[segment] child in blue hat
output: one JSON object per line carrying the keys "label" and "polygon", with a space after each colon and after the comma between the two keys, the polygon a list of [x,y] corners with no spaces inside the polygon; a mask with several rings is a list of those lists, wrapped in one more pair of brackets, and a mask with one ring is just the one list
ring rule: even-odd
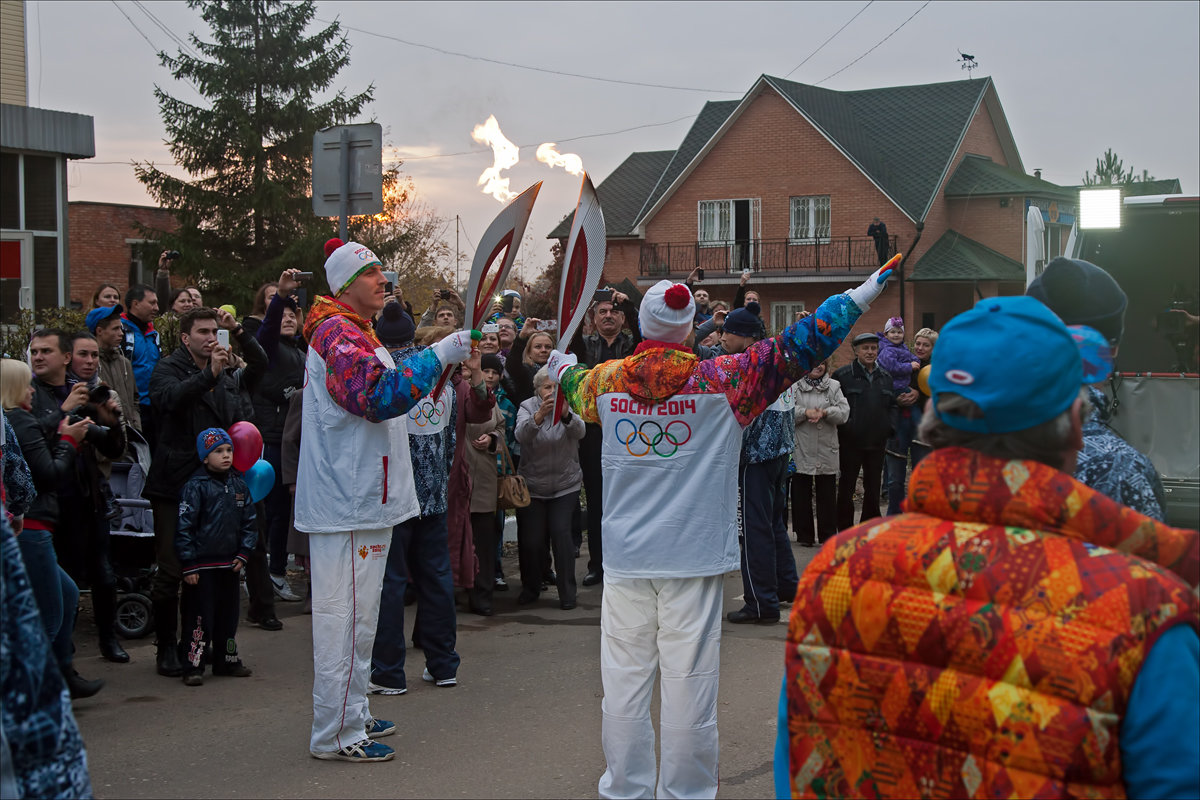
{"label": "child in blue hat", "polygon": [[240,575],[257,541],[256,515],[247,485],[239,472],[233,469],[233,446],[229,434],[222,428],[209,428],[197,435],[196,446],[201,465],[183,487],[179,509],[179,519],[175,542],[183,573],[181,608],[184,632],[180,658],[184,662],[183,683],[189,686],[202,686],[205,656],[209,658],[215,675],[247,677],[252,673],[240,660],[235,639],[240,609]]}

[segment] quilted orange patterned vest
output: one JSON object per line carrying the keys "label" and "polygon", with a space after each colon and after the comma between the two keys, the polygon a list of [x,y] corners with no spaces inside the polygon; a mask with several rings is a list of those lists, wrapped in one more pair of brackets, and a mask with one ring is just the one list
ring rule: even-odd
{"label": "quilted orange patterned vest", "polygon": [[823,548],[802,577],[790,620],[787,656],[787,690],[792,795],[802,797],[1124,797],[1118,737],[1128,698],[1146,653],[1163,632],[1178,623],[1200,628],[1196,588],[1200,580],[1200,537],[1194,532],[1166,527],[1117,504],[1061,472],[1034,462],[997,460],[962,448],[935,451],[913,472],[906,513],[848,529]]}

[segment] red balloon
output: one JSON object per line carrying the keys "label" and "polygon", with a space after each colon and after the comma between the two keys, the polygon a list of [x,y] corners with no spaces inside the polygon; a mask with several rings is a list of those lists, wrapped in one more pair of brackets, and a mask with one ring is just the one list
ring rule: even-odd
{"label": "red balloon", "polygon": [[257,427],[249,422],[243,421],[234,424],[229,428],[228,432],[232,441],[234,450],[233,463],[234,468],[241,472],[246,473],[263,455],[263,439]]}

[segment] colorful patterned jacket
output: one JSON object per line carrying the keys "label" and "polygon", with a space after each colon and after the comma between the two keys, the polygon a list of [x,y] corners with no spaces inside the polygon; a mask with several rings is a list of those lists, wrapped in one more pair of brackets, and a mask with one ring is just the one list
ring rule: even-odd
{"label": "colorful patterned jacket", "polygon": [[296,492],[295,528],[308,533],[329,533],[390,527],[419,514],[420,508],[414,487],[404,415],[435,385],[442,367],[433,349],[423,349],[398,365],[376,337],[372,325],[343,303],[327,297],[317,297],[305,323],[305,337],[309,341],[302,410],[302,430]]}
{"label": "colorful patterned jacket", "polygon": [[633,355],[592,369],[576,366],[565,372],[560,383],[574,410],[586,421],[602,425],[604,570],[614,578],[663,578],[711,576],[738,569],[740,562],[736,528],[737,484],[733,479],[712,484],[711,475],[732,475],[738,466],[742,430],[788,387],[838,346],[862,312],[847,295],[836,295],[826,300],[813,315],[789,326],[779,336],[757,342],[743,353],[700,362],[693,353],[661,342],[644,341]]}
{"label": "colorful patterned jacket", "polygon": [[1058,470],[1030,461],[1002,461],[961,448],[932,452],[913,472],[905,513],[846,530],[824,547],[802,576],[789,625],[786,676],[791,792],[806,797],[1124,797],[1119,739],[1132,687],[1150,647],[1173,626],[1199,627],[1200,540],[1196,532],[1169,528],[1117,504]]}

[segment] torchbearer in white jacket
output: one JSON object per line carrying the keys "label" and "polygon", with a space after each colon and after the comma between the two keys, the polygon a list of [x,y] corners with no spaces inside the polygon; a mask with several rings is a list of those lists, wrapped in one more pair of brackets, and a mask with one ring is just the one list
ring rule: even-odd
{"label": "torchbearer in white jacket", "polygon": [[[733,479],[713,486],[711,475],[735,476],[744,428],[796,380],[835,349],[883,287],[899,255],[859,287],[827,299],[814,314],[791,325],[777,337],[757,342],[742,353],[701,361],[683,343],[691,335],[695,301],[685,286],[662,281],[647,291],[640,308],[641,343],[633,355],[589,370],[575,364],[575,356],[553,352],[546,367],[582,420],[602,425],[604,576],[601,625],[602,743],[608,767],[598,783],[601,798],[715,798],[718,774],[717,699],[722,608],[722,574],[740,569],[736,519],[737,485]],[[650,708],[654,679],[661,672],[661,769],[657,771]]]}
{"label": "torchbearer in white jacket", "polygon": [[372,740],[395,732],[395,724],[370,716],[367,693],[382,582],[393,526],[420,513],[411,471],[404,414],[434,387],[444,367],[479,356],[473,345],[480,333],[459,331],[397,365],[375,335],[370,318],[384,306],[386,282],[379,259],[365,245],[333,239],[325,244],[325,271],[333,296],[316,298],[303,330],[309,343],[303,401],[302,432],[296,491],[295,527],[310,534],[314,660],[314,718],[309,750],[314,757],[361,762],[391,760],[393,749]]}

